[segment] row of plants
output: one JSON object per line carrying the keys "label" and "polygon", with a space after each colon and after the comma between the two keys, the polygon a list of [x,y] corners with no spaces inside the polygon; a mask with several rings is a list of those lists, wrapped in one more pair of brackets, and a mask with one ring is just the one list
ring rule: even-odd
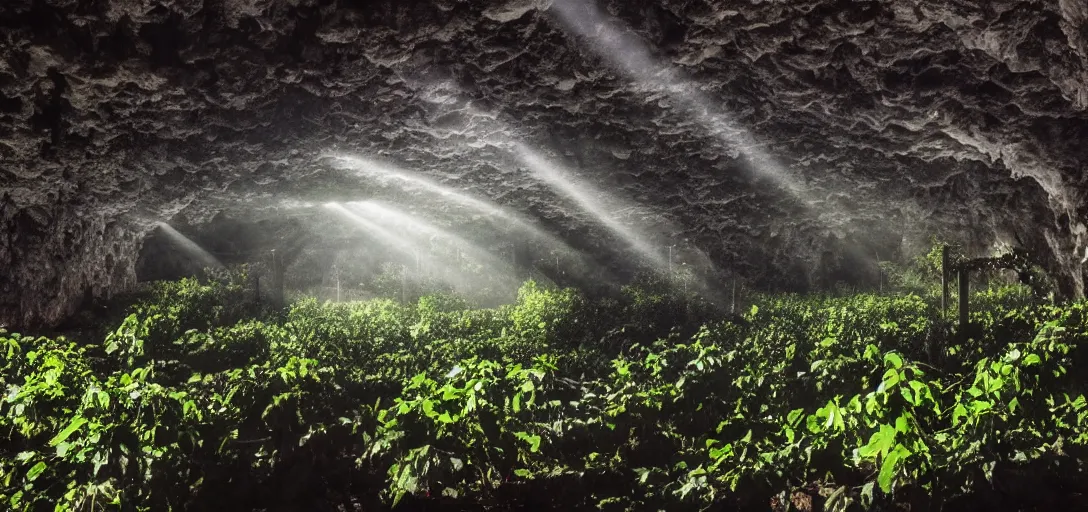
{"label": "row of plants", "polygon": [[932,301],[918,296],[760,297],[742,317],[726,319],[660,290],[631,287],[612,299],[589,299],[573,290],[546,289],[529,282],[512,305],[476,310],[454,295],[425,296],[413,305],[384,300],[344,303],[295,302],[286,312],[243,307],[246,290],[234,281],[160,283],[133,305],[117,326],[98,338],[36,337],[0,332],[0,503],[14,510],[313,510],[537,508],[623,510],[743,509],[760,510],[1023,509],[1074,506],[1087,481],[1081,474],[1088,410],[1081,368],[1088,303],[1052,305],[994,288],[980,298],[971,339],[962,342]]}

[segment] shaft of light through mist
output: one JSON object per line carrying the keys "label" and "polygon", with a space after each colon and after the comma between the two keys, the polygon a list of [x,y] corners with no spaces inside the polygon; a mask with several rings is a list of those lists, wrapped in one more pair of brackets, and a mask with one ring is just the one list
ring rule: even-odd
{"label": "shaft of light through mist", "polygon": [[160,221],[155,223],[171,240],[193,256],[200,262],[203,268],[221,268],[225,266],[207,251],[168,224]]}
{"label": "shaft of light through mist", "polygon": [[554,0],[552,8],[566,27],[590,41],[593,50],[617,69],[642,86],[666,95],[685,110],[714,137],[735,148],[750,160],[754,172],[771,180],[799,199],[807,201],[806,194],[801,186],[776,159],[764,151],[748,130],[735,125],[726,113],[715,110],[715,102],[697,90],[699,86],[686,79],[676,69],[659,63],[640,39],[606,18],[594,0]]}
{"label": "shaft of light through mist", "polygon": [[562,195],[575,202],[578,206],[591,215],[599,222],[630,245],[637,253],[651,261],[655,266],[662,267],[667,266],[667,261],[662,254],[631,229],[625,226],[610,215],[602,204],[590,194],[588,185],[575,181],[573,173],[522,144],[515,142],[515,154],[519,160],[531,170],[536,178],[547,184]]}
{"label": "shaft of light through mist", "polygon": [[451,201],[471,208],[483,214],[506,217],[507,213],[497,206],[454,190],[433,181],[387,163],[363,157],[342,155],[332,155],[331,157],[342,167],[374,177],[384,179],[394,179],[422,189]]}
{"label": "shaft of light through mist", "polygon": [[362,202],[350,202],[347,206],[362,215],[369,215],[374,222],[391,222],[398,225],[406,233],[418,232],[428,237],[442,238],[448,240],[458,247],[471,258],[487,264],[501,272],[510,272],[514,270],[509,262],[499,258],[469,241],[447,230],[442,229],[424,220],[395,208],[369,201]]}
{"label": "shaft of light through mist", "polygon": [[452,189],[393,165],[375,160],[357,156],[339,155],[329,155],[342,167],[378,178],[398,180],[425,190],[435,195],[470,208],[486,216],[508,223],[512,227],[550,246],[573,251],[567,244],[555,236],[545,231],[519,214],[496,204],[458,192]]}
{"label": "shaft of light through mist", "polygon": [[383,243],[387,244],[408,257],[426,263],[427,267],[441,271],[436,277],[440,280],[458,289],[465,290],[471,289],[473,282],[465,277],[458,267],[434,257],[427,252],[427,246],[418,241],[412,241],[389,230],[375,222],[338,203],[327,203],[326,207],[361,227]]}
{"label": "shaft of light through mist", "polygon": [[414,257],[421,248],[396,235],[379,225],[349,210],[343,205],[336,203],[329,203],[324,206],[329,209],[354,223],[378,239],[400,252],[408,256]]}
{"label": "shaft of light through mist", "polygon": [[[512,278],[517,279],[520,272],[527,269],[520,269],[510,261],[450,231],[438,227],[414,215],[392,206],[375,201],[349,202],[348,207],[361,214],[369,214],[374,222],[396,224],[398,229],[407,227],[407,232],[414,230],[431,237],[446,239],[458,248],[469,259],[486,264],[491,268]],[[545,239],[546,248],[553,250],[552,255],[558,250],[568,268],[580,268],[594,265],[586,260],[583,254],[575,250],[562,241]],[[595,278],[602,282],[612,282],[617,279],[607,268],[597,268],[592,271]],[[521,262],[527,267],[538,268],[538,262]],[[555,268],[560,267],[557,262]]]}

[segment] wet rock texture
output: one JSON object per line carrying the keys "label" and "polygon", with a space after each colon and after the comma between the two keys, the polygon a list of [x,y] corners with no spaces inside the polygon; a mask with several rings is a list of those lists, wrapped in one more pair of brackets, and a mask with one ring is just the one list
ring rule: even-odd
{"label": "wet rock texture", "polygon": [[[576,0],[383,0],[4,0],[0,10],[0,324],[27,325],[56,322],[88,297],[103,296],[132,284],[138,248],[156,220],[203,223],[220,213],[251,220],[295,215],[300,201],[348,200],[387,191],[329,166],[320,156],[334,150],[376,156],[540,218],[550,227],[579,238],[587,248],[614,246],[595,222],[538,181],[508,154],[516,140],[573,169],[584,182],[608,193],[606,209],[663,237],[699,247],[715,262],[756,282],[819,279],[858,259],[843,255],[895,252],[897,241],[943,234],[981,250],[998,240],[1024,244],[1062,278],[1065,293],[1082,293],[1088,156],[1088,5],[1081,0],[714,1],[710,0],[609,0],[589,9]],[[608,46],[602,20],[622,33],[630,55]],[[420,208],[439,203],[416,196]]]}

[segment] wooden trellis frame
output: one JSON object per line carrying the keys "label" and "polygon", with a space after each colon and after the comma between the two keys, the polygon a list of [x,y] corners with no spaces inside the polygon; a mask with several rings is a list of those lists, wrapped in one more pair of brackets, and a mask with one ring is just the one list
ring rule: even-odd
{"label": "wooden trellis frame", "polygon": [[942,316],[946,316],[950,298],[949,286],[953,272],[958,277],[959,283],[959,312],[958,316],[959,326],[959,335],[962,341],[966,339],[967,328],[969,324],[969,296],[970,290],[969,279],[972,271],[989,270],[1013,270],[1019,273],[1023,282],[1032,287],[1034,292],[1039,293],[1038,284],[1026,280],[1025,276],[1029,275],[1031,264],[1026,252],[1022,250],[1015,250],[1000,257],[965,259],[953,260],[948,246],[943,246],[942,251]]}

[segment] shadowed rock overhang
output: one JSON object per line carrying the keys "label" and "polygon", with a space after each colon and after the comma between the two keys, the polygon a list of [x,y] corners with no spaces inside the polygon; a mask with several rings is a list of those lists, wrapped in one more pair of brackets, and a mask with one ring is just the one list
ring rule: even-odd
{"label": "shadowed rock overhang", "polygon": [[982,252],[1000,242],[1025,246],[1056,276],[1067,296],[1083,294],[1088,140],[1088,3],[1072,0],[966,2],[942,0],[863,1],[535,0],[337,1],[333,0],[5,0],[0,12],[0,324],[25,325],[57,322],[88,297],[104,297],[134,283],[140,246],[159,220],[200,227],[219,215],[254,223],[295,218],[318,234],[329,216],[314,215],[305,204],[380,198],[411,205],[454,224],[471,216],[420,191],[367,181],[331,163],[328,155],[360,155],[382,159],[440,184],[516,211],[604,262],[620,259],[600,222],[533,170],[518,148],[525,147],[576,176],[584,189],[608,193],[605,209],[652,235],[651,246],[688,243],[722,269],[743,275],[753,283],[818,282],[821,275],[855,273],[858,259],[891,257],[936,233]]}

